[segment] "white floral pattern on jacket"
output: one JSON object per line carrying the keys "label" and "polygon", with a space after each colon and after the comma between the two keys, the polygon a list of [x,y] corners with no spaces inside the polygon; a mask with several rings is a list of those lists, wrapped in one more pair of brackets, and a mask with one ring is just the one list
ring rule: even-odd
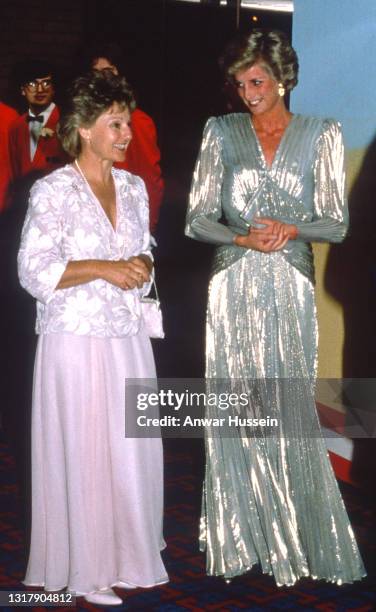
{"label": "white floral pattern on jacket", "polygon": [[116,169],[112,170],[116,189],[117,219],[115,231],[100,204],[84,180],[71,165],[66,165],[35,183],[31,191],[29,205],[23,229],[18,257],[18,268],[21,285],[37,299],[37,311],[36,332],[40,334],[55,333],[70,333],[103,337],[122,337],[136,334],[140,330],[141,320],[140,297],[149,291],[148,283],[140,290],[123,290],[101,279],[66,289],[55,290],[68,262],[76,260],[92,259],[115,260],[124,259],[144,253],[150,256],[149,212],[147,195],[142,179],[125,171]]}

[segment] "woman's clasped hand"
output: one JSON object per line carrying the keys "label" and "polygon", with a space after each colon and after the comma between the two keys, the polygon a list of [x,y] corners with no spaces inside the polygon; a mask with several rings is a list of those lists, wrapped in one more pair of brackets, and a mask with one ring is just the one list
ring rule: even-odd
{"label": "woman's clasped hand", "polygon": [[237,235],[234,241],[236,245],[266,253],[277,251],[283,249],[289,240],[294,240],[297,236],[298,232],[296,226],[292,224],[288,224],[274,219],[263,217],[255,217],[253,222],[262,227],[256,227],[252,224],[249,228],[248,234],[244,235]]}
{"label": "woman's clasped hand", "polygon": [[101,277],[108,282],[122,289],[127,290],[136,288],[141,288],[144,284],[150,280],[150,270],[144,258],[137,256],[133,256],[126,260],[121,259],[116,261],[106,261],[98,262]]}

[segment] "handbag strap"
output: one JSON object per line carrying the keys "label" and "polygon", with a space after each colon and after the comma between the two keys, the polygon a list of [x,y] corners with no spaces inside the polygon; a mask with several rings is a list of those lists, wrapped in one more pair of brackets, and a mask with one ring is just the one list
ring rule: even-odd
{"label": "handbag strap", "polygon": [[154,288],[157,301],[160,302],[159,296],[156,283],[155,279],[155,275],[153,278],[153,286]]}
{"label": "handbag strap", "polygon": [[[159,305],[160,303],[160,301],[158,292],[155,280],[155,278],[153,277],[151,286],[149,292],[141,298],[141,301],[147,302],[148,301],[154,301],[158,302]],[[155,298],[153,298],[149,297],[153,287],[154,287],[155,294]]]}

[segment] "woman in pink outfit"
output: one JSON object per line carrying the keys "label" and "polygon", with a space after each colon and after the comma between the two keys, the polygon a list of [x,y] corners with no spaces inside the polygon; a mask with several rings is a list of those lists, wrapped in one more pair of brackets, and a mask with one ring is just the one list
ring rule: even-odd
{"label": "woman in pink outfit", "polygon": [[64,148],[76,160],[36,182],[32,190],[19,253],[19,273],[21,285],[37,299],[37,332],[39,336],[35,366],[33,399],[32,450],[33,503],[31,549],[25,585],[42,585],[47,590],[67,589],[84,596],[87,601],[101,605],[123,603],[111,588],[151,587],[169,580],[159,552],[164,546],[162,532],[162,447],[160,439],[131,439],[125,430],[125,411],[135,410],[125,399],[126,379],[155,377],[155,367],[150,341],[145,331],[139,299],[149,290],[152,267],[147,196],[143,180],[125,171],[113,168],[113,163],[123,161],[131,137],[130,114],[134,105],[133,95],[124,79],[111,74],[94,72],[73,82],[68,105],[61,118],[60,135]]}

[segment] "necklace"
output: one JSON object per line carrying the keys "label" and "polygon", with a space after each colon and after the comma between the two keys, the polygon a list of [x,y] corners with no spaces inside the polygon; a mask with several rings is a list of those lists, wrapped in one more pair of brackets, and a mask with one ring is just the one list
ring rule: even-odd
{"label": "necklace", "polygon": [[[76,158],[74,162],[74,163],[83,179],[85,182],[90,188],[92,191],[92,189],[89,182],[86,177],[77,160]],[[111,179],[113,183],[113,181],[112,174],[111,175]]]}
{"label": "necklace", "polygon": [[75,166],[76,166],[79,173],[80,174],[91,193],[94,197],[101,209],[103,214],[104,214],[111,226],[114,231],[116,231],[115,227],[112,222],[109,215],[108,215],[103,206],[101,202],[90,185],[90,184],[86,177],[77,160],[76,158],[74,161]]}
{"label": "necklace", "polygon": [[76,158],[74,162],[79,172],[86,184],[90,187],[89,183],[77,160]]}

